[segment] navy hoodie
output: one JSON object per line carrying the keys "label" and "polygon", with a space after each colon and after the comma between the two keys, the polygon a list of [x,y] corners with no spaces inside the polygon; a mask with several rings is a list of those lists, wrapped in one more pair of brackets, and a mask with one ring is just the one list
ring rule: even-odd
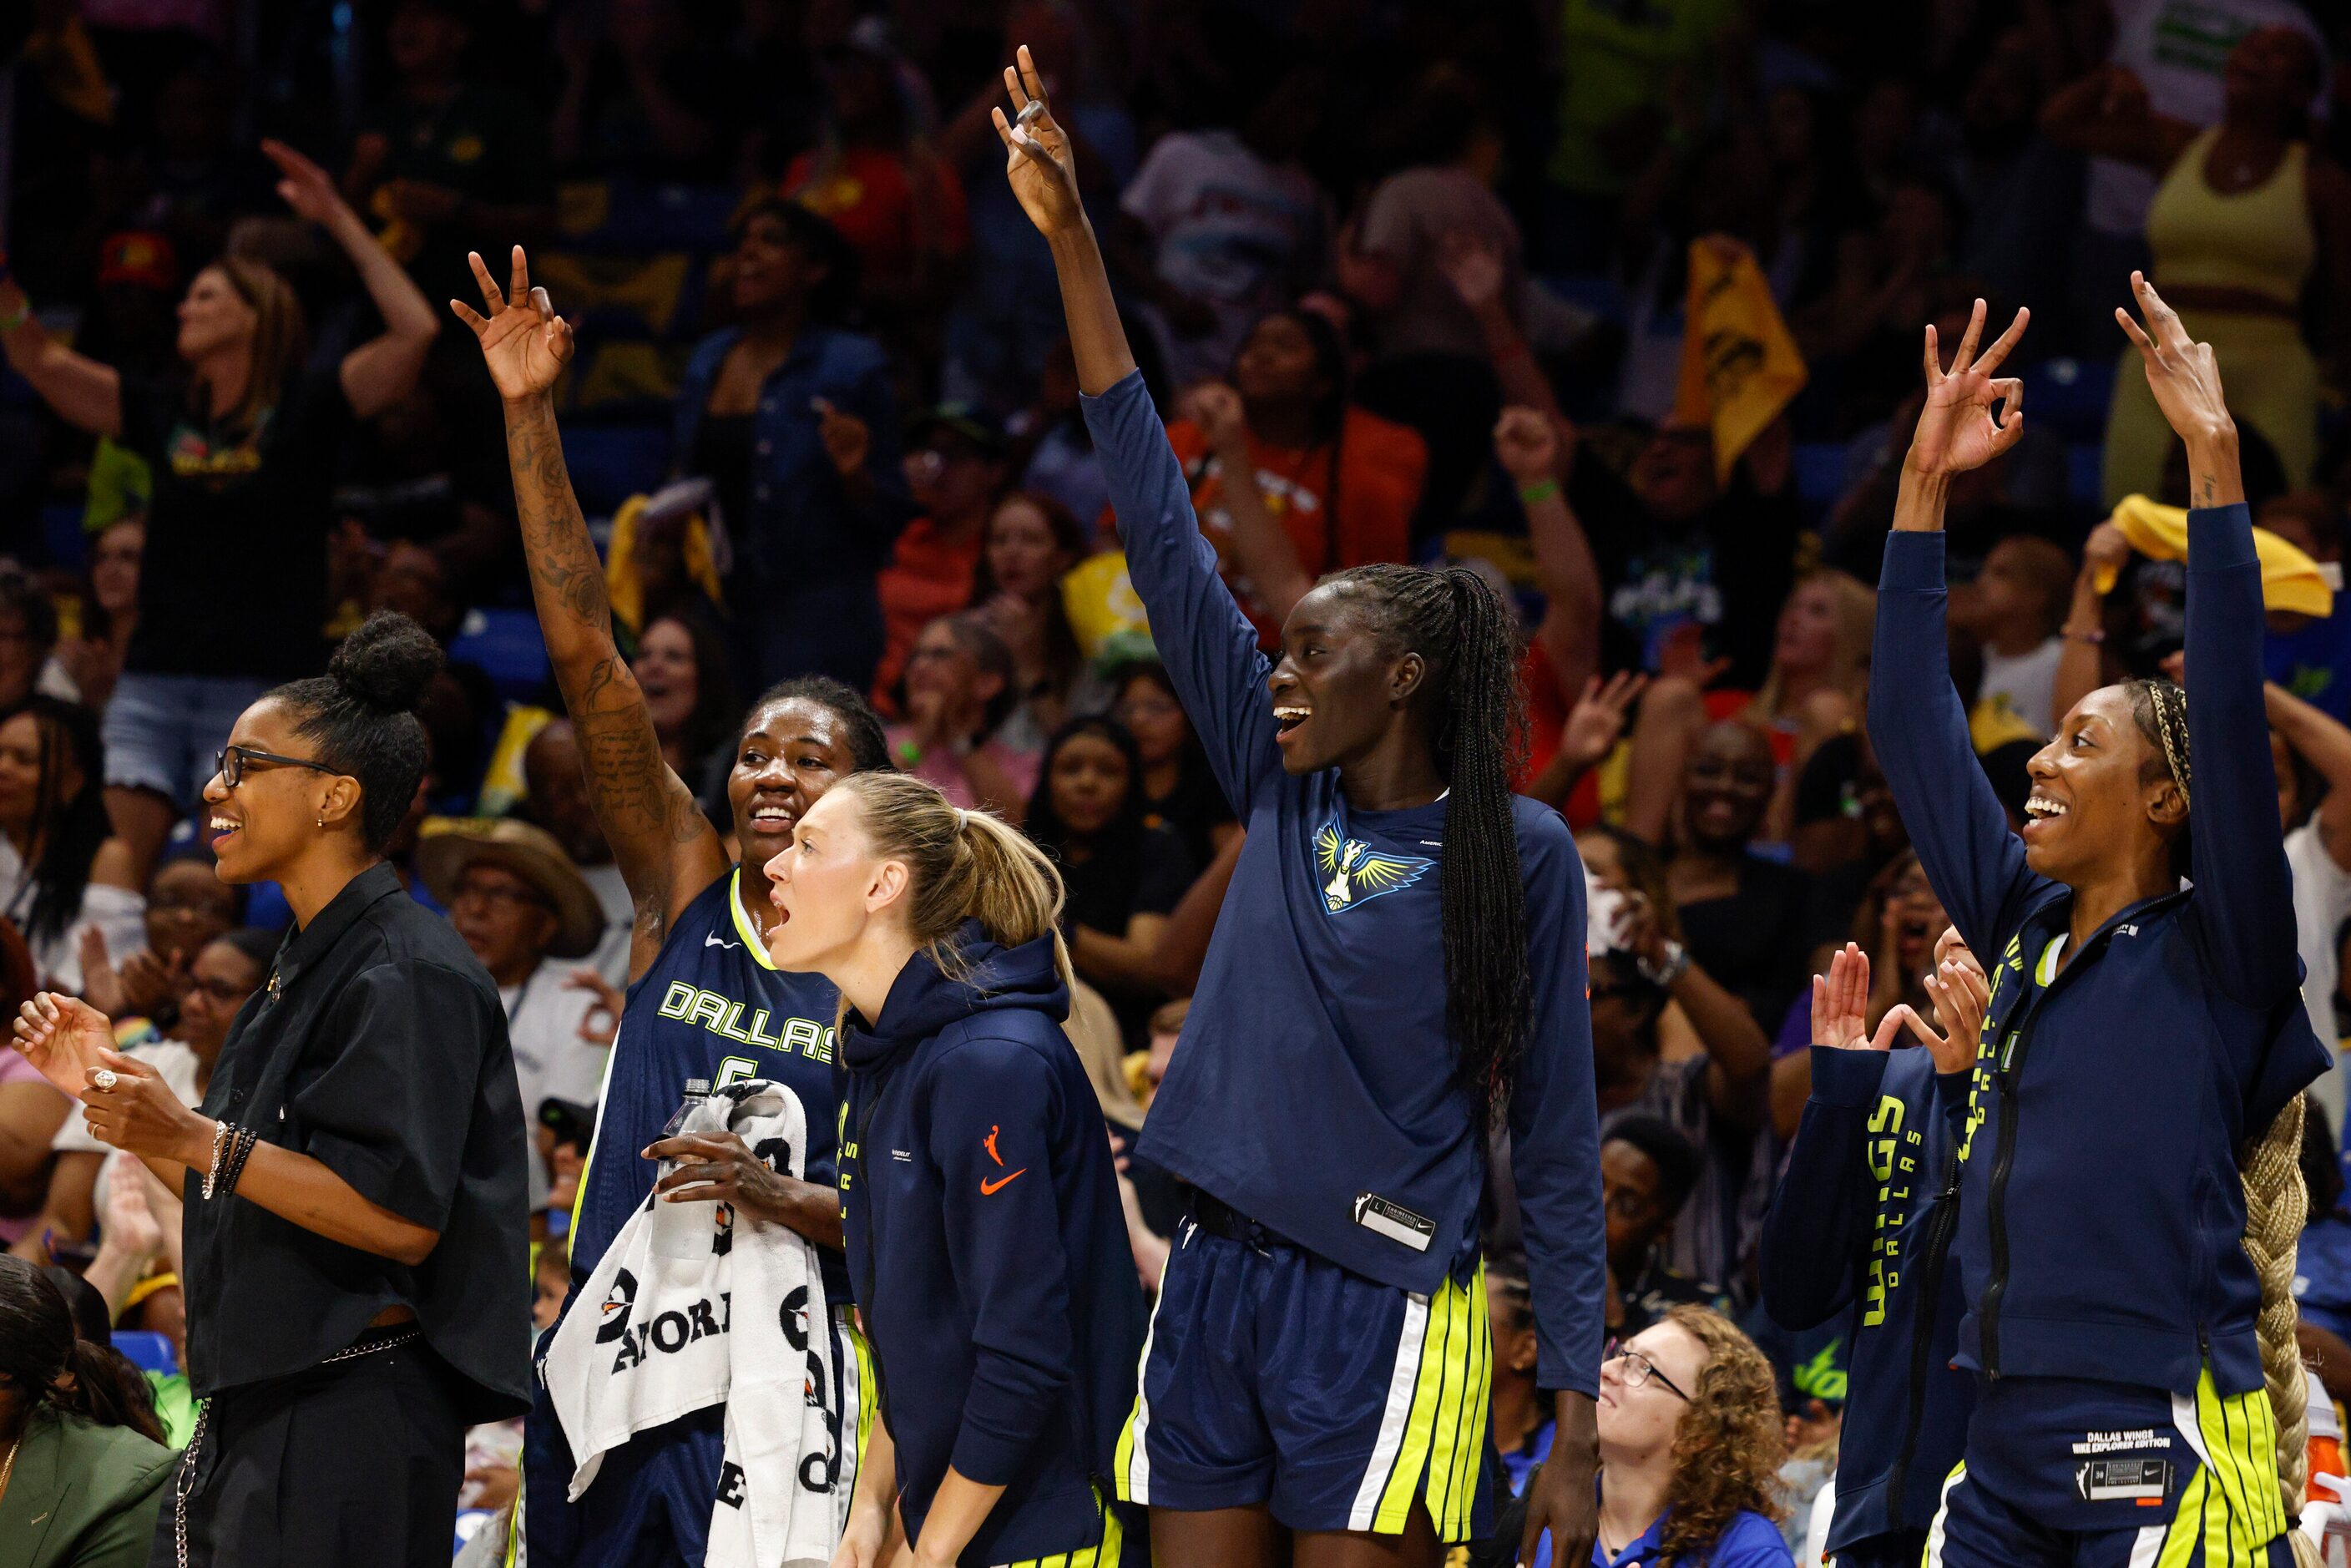
{"label": "navy hoodie", "polygon": [[2237,1151],[2329,1064],[2303,1009],[2290,873],[2283,852],[2262,695],[2263,609],[2249,513],[2242,504],[2190,511],[2186,620],[2192,885],[2127,906],[2103,925],[2045,985],[2033,983],[2051,942],[2069,930],[2073,892],[2033,872],[1970,747],[1965,711],[1948,674],[1942,534],[1894,532],[1884,555],[1869,707],[1869,736],[1938,898],[1992,978],[1991,1002],[1968,1092],[1958,1245],[1969,1312],[1959,1332],[1959,1364],[1989,1375],[2090,1379],[2194,1393],[2206,1361],[2224,1396],[2259,1389],[2258,1281],[2241,1240],[2246,1217]]}
{"label": "navy hoodie", "polygon": [[1082,1066],[1061,1029],[1070,1001],[1049,936],[1007,950],[967,922],[958,940],[967,977],[950,979],[922,952],[907,962],[873,1024],[852,1015],[838,1045],[848,1075],[839,1165],[847,1261],[881,1374],[882,1413],[895,1446],[900,1503],[908,1540],[915,1540],[949,1465],[971,1481],[1008,1487],[960,1560],[980,1565],[1070,1552],[1098,1541],[1103,1509],[1092,1478],[1109,1473],[1117,1437],[1134,1399],[1144,1312],[1118,1195],[1104,1122]]}
{"label": "navy hoodie", "polygon": [[1813,1089],[1764,1228],[1761,1278],[1763,1303],[1773,1321],[1790,1331],[1812,1328],[1850,1307],[1848,1382],[1834,1515],[1825,1545],[1833,1554],[1888,1533],[1925,1531],[1939,1504],[1942,1485],[1960,1456],[1973,1398],[1973,1379],[1950,1368],[1962,1305],[1958,1270],[1945,1266],[1956,1224],[1959,1131],[1938,1100],[1932,1055],[1921,1046],[1885,1051],[1813,1047]]}
{"label": "navy hoodie", "polygon": [[[1137,1144],[1137,1156],[1179,1176],[1292,1242],[1374,1282],[1425,1295],[1465,1273],[1477,1249],[1485,1157],[1475,1103],[1458,1083],[1447,1019],[1441,893],[1449,801],[1378,812],[1352,806],[1335,768],[1294,777],[1283,768],[1258,635],[1226,588],[1190,504],[1188,487],[1139,374],[1082,402],[1113,498],[1132,577],[1174,686],[1248,832],[1176,1051]],[[1541,1387],[1596,1394],[1604,1328],[1604,1242],[1585,950],[1584,877],[1570,830],[1556,811],[1520,796],[1512,800],[1532,983],[1532,1020],[1510,1101],[1511,1163],[1531,1269]]]}

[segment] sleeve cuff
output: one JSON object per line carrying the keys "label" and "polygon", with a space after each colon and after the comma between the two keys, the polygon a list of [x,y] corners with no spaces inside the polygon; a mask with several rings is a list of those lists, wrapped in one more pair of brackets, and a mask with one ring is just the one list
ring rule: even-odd
{"label": "sleeve cuff", "polygon": [[1946,588],[1945,564],[1946,537],[1942,531],[1896,530],[1889,533],[1882,561],[1880,589],[1940,591]]}
{"label": "sleeve cuff", "polygon": [[1876,1093],[1886,1065],[1887,1052],[1815,1045],[1811,1047],[1812,1102],[1823,1106],[1843,1109],[1857,1109],[1866,1106]]}
{"label": "sleeve cuff", "polygon": [[1973,1070],[1970,1068],[1954,1072],[1937,1074],[1935,1080],[1935,1097],[1939,1106],[1949,1114],[1963,1113],[1968,1105]]}
{"label": "sleeve cuff", "polygon": [[1017,1437],[990,1431],[976,1424],[967,1415],[957,1435],[949,1460],[954,1469],[967,1479],[983,1486],[1007,1486],[1019,1479],[1035,1440],[1035,1432]]}
{"label": "sleeve cuff", "polygon": [[2193,570],[2224,570],[2257,562],[2249,505],[2242,502],[2208,508],[2191,508],[2188,514],[2189,563]]}

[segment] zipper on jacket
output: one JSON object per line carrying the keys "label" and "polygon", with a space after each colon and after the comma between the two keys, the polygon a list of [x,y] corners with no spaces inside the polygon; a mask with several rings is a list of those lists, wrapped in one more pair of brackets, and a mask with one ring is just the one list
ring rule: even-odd
{"label": "zipper on jacket", "polygon": [[1923,1293],[1916,1299],[1923,1303],[1914,1319],[1905,1432],[1887,1481],[1888,1527],[1896,1531],[1905,1527],[1904,1499],[1907,1470],[1916,1458],[1939,1303],[1940,1283],[1957,1222],[1960,1175],[1956,1141],[1946,1155],[1945,1176],[1928,1228],[1921,1271],[1916,1288]]}
{"label": "zipper on jacket", "polygon": [[2006,1030],[2007,1040],[1994,1074],[2001,1106],[2001,1124],[1989,1182],[1988,1239],[1991,1256],[1990,1273],[1978,1315],[1982,1371],[1990,1381],[2000,1378],[1999,1312],[2010,1274],[2004,1197],[2012,1165],[2016,1135],[2016,1087],[2038,1012],[2069,977],[2081,971],[2095,948],[2102,949],[2115,926],[2159,904],[2179,901],[2183,895],[2176,894],[2145,901],[2109,916],[2022,1008],[2021,1016]]}
{"label": "zipper on jacket", "polygon": [[[856,1311],[862,1324],[863,1335],[870,1346],[875,1343],[875,1282],[878,1272],[878,1236],[877,1213],[866,1173],[865,1154],[870,1130],[888,1080],[875,1080],[871,1096],[857,1124],[854,1180],[861,1186],[868,1211],[865,1277],[860,1284]],[[878,1347],[869,1360],[875,1385],[875,1406],[878,1414],[887,1385]]]}
{"label": "zipper on jacket", "polygon": [[1986,1378],[1997,1381],[2000,1375],[1998,1314],[2009,1276],[2008,1239],[2005,1220],[2005,1193],[2012,1165],[2017,1124],[2015,1078],[2027,1040],[2022,1030],[2011,1031],[2002,1061],[1994,1072],[2001,1103],[2001,1119],[1989,1185],[1988,1230],[1991,1256],[1990,1273],[1980,1312],[1980,1350]]}

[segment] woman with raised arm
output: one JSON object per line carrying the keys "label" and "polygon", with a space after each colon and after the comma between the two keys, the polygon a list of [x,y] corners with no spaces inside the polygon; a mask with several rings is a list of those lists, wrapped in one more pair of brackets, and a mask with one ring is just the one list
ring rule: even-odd
{"label": "woman with raised arm", "polygon": [[1251,1567],[1275,1561],[1286,1528],[1303,1568],[1431,1563],[1487,1524],[1481,1480],[1489,1345],[1478,1260],[1478,1211],[1488,1130],[1507,1124],[1531,1259],[1542,1386],[1560,1391],[1554,1454],[1530,1486],[1525,1553],[1549,1528],[1561,1562],[1584,1560],[1594,1535],[1594,1428],[1604,1266],[1589,1019],[1583,1002],[1583,880],[1571,837],[1556,813],[1510,794],[1508,743],[1517,715],[1515,620],[1475,573],[1372,565],[1328,577],[1289,612],[1276,664],[1219,578],[1177,462],[1134,366],[1038,68],[1025,48],[1006,78],[1018,120],[997,111],[1013,190],[1055,256],[1085,407],[1138,590],[1176,688],[1248,831],[1192,1011],[1137,1154],[1193,1184],[1198,1196],[1168,1265],[1116,1476],[1122,1498],[1151,1505],[1154,1553],[1163,1562]]}
{"label": "woman with raised arm", "polygon": [[180,307],[176,345],[183,373],[162,380],[127,373],[76,352],[46,332],[0,262],[0,349],[58,417],[82,430],[115,439],[148,460],[155,478],[137,592],[138,617],[105,717],[106,807],[132,859],[126,885],[143,888],[175,818],[194,810],[218,746],[239,714],[275,682],[313,673],[322,665],[329,503],[343,433],[409,395],[438,329],[430,305],[317,164],[279,142],[261,143],[282,174],[277,192],[298,215],[320,225],[350,259],[383,321],[383,331],[336,359],[311,363],[303,311],[290,283],[263,263],[228,255],[196,273]]}
{"label": "woman with raised arm", "polygon": [[[669,1202],[723,1201],[755,1218],[784,1225],[816,1242],[834,1316],[833,1387],[820,1392],[839,1423],[839,1487],[852,1484],[864,1349],[851,1324],[833,1166],[839,1102],[833,1081],[834,987],[819,977],[779,972],[768,958],[768,934],[777,919],[764,867],[789,844],[797,821],[837,778],[889,765],[882,727],[862,698],[828,677],[802,677],[771,687],[752,706],[736,742],[727,790],[740,865],[698,807],[693,789],[666,765],[646,698],[613,639],[603,570],[568,477],[550,391],[572,350],[571,329],[530,282],[519,246],[503,294],[478,256],[471,258],[487,313],[451,302],[476,335],[504,403],[511,475],[538,620],[581,751],[590,801],[635,903],[630,997],[614,1045],[569,1235],[575,1277],[585,1277],[650,1192]],[[533,1563],[628,1563],[641,1549],[700,1562],[724,1451],[723,1406],[701,1411],[638,1437],[606,1458],[577,1506],[564,1502],[572,1466],[544,1404],[528,1458],[527,1520]],[[732,1133],[664,1139],[663,1129],[692,1079],[717,1084],[746,1078],[782,1082],[801,1098],[810,1135],[802,1181],[768,1168]],[[657,1184],[653,1161],[678,1162]]]}
{"label": "woman with raised arm", "polygon": [[1962,1103],[1958,1257],[1966,1304],[1956,1363],[1980,1376],[1963,1459],[1929,1532],[1929,1564],[2189,1563],[2290,1563],[2304,1478],[2304,1385],[2290,1291],[2304,1204],[2298,1166],[2303,1090],[2328,1065],[2299,998],[2294,915],[2262,697],[2262,583],[2237,463],[2236,435],[2209,346],[2194,342],[2149,283],[2132,276],[2146,328],[2118,310],[2157,402],[2185,442],[2192,476],[2186,647],[2193,695],[2167,681],[2128,681],[2082,696],[2034,758],[2022,842],[1972,756],[1965,714],[1947,672],[1941,520],[1951,479],[2010,447],[2022,434],[2021,384],[1993,375],[2023,331],[2025,313],[1980,355],[1980,300],[1949,371],[1926,329],[1928,396],[1906,461],[1882,574],[1870,736],[1938,895],[1992,978],[1986,1026]]}

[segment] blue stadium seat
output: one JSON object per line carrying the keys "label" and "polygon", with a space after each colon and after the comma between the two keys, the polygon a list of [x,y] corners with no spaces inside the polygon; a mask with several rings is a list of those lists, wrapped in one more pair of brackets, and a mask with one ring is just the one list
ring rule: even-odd
{"label": "blue stadium seat", "polygon": [[471,664],[486,675],[500,696],[509,701],[530,702],[542,695],[551,669],[536,614],[530,610],[507,609],[469,609],[459,632],[449,644],[450,662]]}
{"label": "blue stadium seat", "polygon": [[1622,320],[1625,313],[1622,289],[1614,278],[1604,275],[1560,274],[1542,276],[1540,280],[1542,286],[1563,301],[1588,311],[1604,320]]}
{"label": "blue stadium seat", "polygon": [[[2097,509],[2103,514],[2103,446],[2100,442],[2076,442],[2069,444],[2067,450],[2068,498],[2080,505]],[[2028,410],[2032,407],[2028,392]]]}
{"label": "blue stadium seat", "polygon": [[1793,449],[1793,466],[1799,498],[1811,513],[1823,514],[1837,499],[1844,488],[1848,453],[1846,444],[1835,442],[1798,443]]}
{"label": "blue stadium seat", "polygon": [[591,517],[609,516],[628,496],[655,490],[667,476],[672,431],[665,420],[623,424],[567,424],[562,434],[565,459],[584,513]]}
{"label": "blue stadium seat", "polygon": [[41,508],[43,540],[47,561],[57,567],[78,572],[86,564],[89,541],[83,528],[84,505],[78,501],[48,503]]}
{"label": "blue stadium seat", "polygon": [[113,1346],[141,1371],[168,1376],[177,1374],[180,1368],[171,1340],[163,1333],[149,1331],[116,1330],[111,1336]]}
{"label": "blue stadium seat", "polygon": [[2046,360],[2022,371],[2026,411],[2037,426],[2054,430],[2071,439],[2102,438],[2115,382],[2116,362],[2112,360],[2079,360],[2061,357]]}

